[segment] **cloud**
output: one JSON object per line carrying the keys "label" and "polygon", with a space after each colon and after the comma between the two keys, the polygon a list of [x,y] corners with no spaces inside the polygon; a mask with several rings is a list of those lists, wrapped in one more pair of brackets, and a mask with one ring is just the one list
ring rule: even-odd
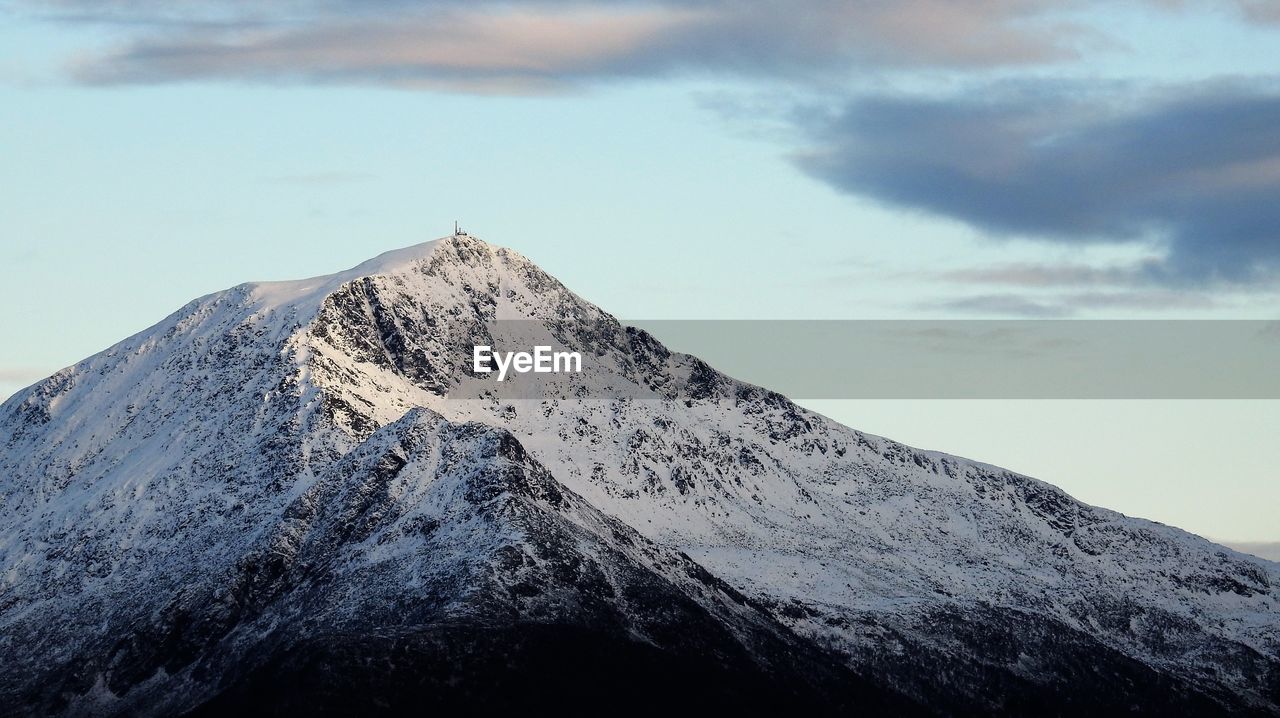
{"label": "cloud", "polygon": [[[51,20],[113,24],[106,43],[76,59],[72,72],[79,82],[100,85],[209,81],[375,85],[479,93],[516,94],[560,92],[603,81],[699,74],[748,78],[759,88],[829,95],[853,81],[887,86],[904,79],[956,78],[949,74],[885,72],[928,69],[979,71],[1065,62],[1112,40],[1101,25],[1084,24],[1102,0],[809,0],[802,11],[785,0],[505,0],[414,2],[407,0],[186,0],[176,3],[154,0],[57,0],[12,4]],[[1041,80],[1031,84],[983,87],[970,80],[966,96],[851,95],[832,112],[812,111],[778,127],[771,139],[798,127],[808,149],[795,160],[805,172],[845,192],[965,222],[988,235],[1028,237],[1061,244],[1142,242],[1159,246],[1160,259],[1131,269],[1025,266],[953,271],[945,280],[1001,287],[1131,288],[1216,283],[1259,286],[1280,271],[1280,93],[1261,87],[1186,88],[1160,93]],[[1261,25],[1280,21],[1272,1],[1218,0],[1243,20]],[[1150,12],[1175,12],[1197,4],[1187,0],[1144,0]],[[721,111],[758,117],[760,113],[726,105]],[[1024,300],[1026,312],[1049,311]]]}
{"label": "cloud", "polygon": [[515,2],[342,2],[338,0],[260,4],[229,0],[181,3],[133,2],[93,3],[65,0],[42,12],[55,19],[108,23],[134,31],[122,45],[80,58],[74,65],[75,78],[90,84],[153,83],[192,80],[347,83],[507,92],[559,90],[585,81],[694,72],[812,79],[846,75],[860,68],[978,68],[1047,63],[1077,57],[1079,45],[1099,35],[1096,30],[1053,19],[1055,12],[1090,4],[1090,0],[916,0],[852,2],[841,0],[809,0],[801,13],[784,0],[639,0],[599,3],[550,0]]}
{"label": "cloud", "polygon": [[[800,115],[796,121],[812,143],[795,161],[806,173],[844,192],[963,221],[989,235],[1028,237],[1064,244],[1156,242],[1165,253],[1161,261],[1149,263],[1131,279],[1175,284],[1221,282],[1258,285],[1280,270],[1280,92],[1264,87],[1186,88],[1153,97],[1137,97],[1125,87],[1101,92],[1063,84],[978,89],[957,97],[878,96],[853,98],[833,113]],[[1053,272],[1021,271],[1024,283],[1064,280],[1061,268]],[[1092,282],[1119,280],[1121,276],[1076,271],[1076,279]]]}
{"label": "cloud", "polygon": [[[15,0],[7,10],[56,22],[111,25],[108,45],[82,54],[72,64],[72,75],[82,83],[102,85],[205,81],[354,84],[507,94],[561,91],[596,81],[693,73],[783,79],[822,85],[885,70],[920,69],[976,70],[1040,65],[1079,59],[1086,50],[1123,47],[1124,39],[1112,36],[1101,22],[1089,23],[1087,10],[1109,5],[1099,0],[807,0],[801,13],[790,0],[440,0],[424,3],[405,0],[288,0],[266,3],[243,0]],[[1262,25],[1280,19],[1270,0],[1218,0],[1239,9],[1239,16]],[[1142,0],[1154,12],[1175,12],[1191,4],[1183,0]]]}
{"label": "cloud", "polygon": [[1060,305],[1074,310],[1089,309],[1132,309],[1155,310],[1182,309],[1207,309],[1216,306],[1219,302],[1212,296],[1201,292],[1177,290],[1156,290],[1143,290],[1079,292],[1064,295],[1059,298]]}
{"label": "cloud", "polygon": [[924,309],[937,309],[969,315],[1000,316],[1011,316],[1027,318],[1062,318],[1072,313],[1069,308],[1055,304],[1043,302],[1016,294],[989,294],[947,300],[924,305]]}
{"label": "cloud", "polygon": [[452,9],[392,20],[351,19],[229,31],[197,29],[146,36],[103,56],[81,59],[74,67],[75,78],[90,84],[151,83],[198,79],[375,84],[488,92],[524,92],[550,89],[569,78],[596,73],[625,71],[624,63],[641,63],[641,50],[652,46],[665,33],[680,31],[697,20],[697,13],[644,8],[566,11],[558,8],[510,9],[493,14]]}
{"label": "cloud", "polygon": [[1244,13],[1245,17],[1254,22],[1264,24],[1280,24],[1280,5],[1273,0],[1236,0],[1238,5]]}
{"label": "cloud", "polygon": [[962,284],[999,285],[1033,288],[1073,286],[1126,286],[1147,282],[1151,272],[1146,268],[1158,263],[1153,261],[1136,267],[1103,267],[1081,264],[1062,264],[1018,263],[951,270],[934,275],[939,279]]}
{"label": "cloud", "polygon": [[955,298],[919,305],[921,309],[965,315],[1048,319],[1072,317],[1091,310],[1134,310],[1208,309],[1217,306],[1218,302],[1213,296],[1202,292],[1155,288],[1151,289],[1126,289],[1099,291],[1073,291],[1039,294],[1013,292],[984,294]]}

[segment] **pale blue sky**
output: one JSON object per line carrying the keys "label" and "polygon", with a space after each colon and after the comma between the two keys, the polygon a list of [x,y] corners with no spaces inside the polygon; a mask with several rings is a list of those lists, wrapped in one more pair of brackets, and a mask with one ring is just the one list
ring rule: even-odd
{"label": "pale blue sky", "polygon": [[[1280,14],[1249,0],[1111,3],[1062,0],[799,4],[635,0],[596,10],[557,0],[483,6],[313,0],[271,5],[218,0],[173,5],[147,1],[61,2],[0,2],[0,258],[9,302],[0,303],[0,394],[6,395],[159,319],[193,297],[244,281],[329,274],[383,251],[445,235],[454,219],[489,241],[517,248],[591,300],[622,318],[1062,317],[1274,317],[1280,302],[1275,277],[1280,241],[1266,233],[1280,200],[1280,146],[1268,131],[1280,58]],[[827,404],[818,408],[853,426],[1041,475],[1088,500],[1225,539],[1280,540],[1280,522],[1258,507],[1280,505],[1280,483],[1257,428],[1280,425],[1274,403],[1131,404],[1087,461],[1080,454],[1109,410],[1056,404],[1046,408],[866,403]],[[990,202],[992,171],[1025,207],[1086,177],[1110,182],[1099,193],[1065,197],[1066,211],[1020,216]],[[1173,154],[1166,176],[1153,174],[1143,137]],[[1217,136],[1214,111],[1238,122],[1230,148]],[[921,148],[953,131],[959,140],[922,159]],[[1207,424],[1227,452],[1200,441]],[[960,179],[934,186],[944,169]]]}

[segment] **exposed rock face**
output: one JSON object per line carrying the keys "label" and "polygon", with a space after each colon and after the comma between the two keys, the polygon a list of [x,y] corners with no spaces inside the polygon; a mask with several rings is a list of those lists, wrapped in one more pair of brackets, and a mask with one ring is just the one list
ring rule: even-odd
{"label": "exposed rock face", "polygon": [[[934,712],[1280,712],[1280,567],[1162,525],[1082,504],[1052,486],[983,464],[914,449],[835,424],[767,390],[742,384],[617,322],[518,255],[468,237],[454,237],[389,254],[330,278],[241,286],[196,300],[155,326],[14,396],[0,408],[0,698],[5,713],[130,714],[417,711],[428,706],[491,710],[615,702],[626,708]],[[472,347],[513,324],[584,354],[585,371],[558,391],[525,401],[466,391]]]}

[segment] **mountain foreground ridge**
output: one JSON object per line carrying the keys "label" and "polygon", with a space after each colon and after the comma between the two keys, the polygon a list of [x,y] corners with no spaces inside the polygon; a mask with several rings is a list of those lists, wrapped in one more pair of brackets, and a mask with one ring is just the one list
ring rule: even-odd
{"label": "mountain foreground ridge", "polygon": [[[515,707],[580,712],[703,708],[753,713],[790,709],[814,713],[1073,714],[1108,712],[1280,715],[1280,566],[1179,530],[1081,503],[1051,485],[988,465],[910,447],[841,426],[763,388],[736,381],[612,318],[514,251],[457,235],[384,254],[344,273],[304,280],[245,284],[194,300],[157,324],[14,395],[0,407],[0,704],[17,715],[169,715],[241,712],[402,713],[432,707],[494,712]],[[502,343],[513,330],[583,353],[584,372],[532,399],[473,389],[471,346]]]}

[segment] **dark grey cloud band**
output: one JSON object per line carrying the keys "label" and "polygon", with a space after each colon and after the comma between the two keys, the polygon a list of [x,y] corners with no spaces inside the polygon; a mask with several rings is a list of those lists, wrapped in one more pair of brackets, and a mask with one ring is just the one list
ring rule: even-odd
{"label": "dark grey cloud band", "polygon": [[1120,87],[1103,93],[1078,87],[1039,85],[989,89],[960,97],[860,97],[830,116],[799,121],[814,144],[796,162],[808,174],[846,192],[963,221],[990,235],[1027,237],[1065,244],[1149,242],[1165,252],[1164,260],[1146,263],[1129,281],[1180,285],[1218,283],[1256,284],[1275,280],[1280,266],[1280,92],[1272,87],[1183,88],[1139,104]]}

